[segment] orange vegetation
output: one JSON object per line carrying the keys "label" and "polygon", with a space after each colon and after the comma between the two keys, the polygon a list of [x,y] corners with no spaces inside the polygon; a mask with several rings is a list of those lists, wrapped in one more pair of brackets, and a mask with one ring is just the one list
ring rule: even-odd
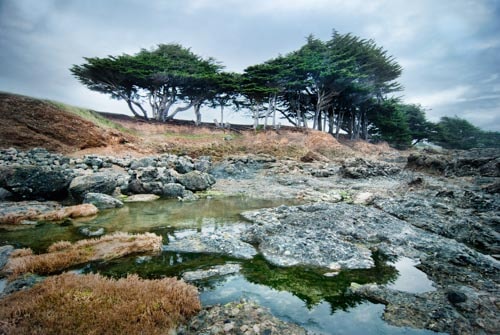
{"label": "orange vegetation", "polygon": [[24,220],[49,221],[58,221],[62,220],[66,218],[73,218],[89,216],[94,215],[98,213],[98,208],[91,204],[83,204],[79,205],[64,207],[46,212],[42,212],[38,210],[34,209],[30,209],[27,211],[16,212],[5,215],[0,217],[0,224],[18,224]]}
{"label": "orange vegetation", "polygon": [[174,278],[166,278],[159,280],[142,280],[136,274],[117,280],[109,279],[96,274],[80,275],[66,273],[58,276],[49,277],[43,282],[28,290],[13,293],[0,301],[0,334],[169,334],[179,323],[196,314],[201,308],[196,288]]}
{"label": "orange vegetation", "polygon": [[49,274],[61,271],[72,266],[96,260],[118,258],[132,253],[151,252],[157,252],[161,250],[162,244],[162,237],[152,233],[136,234],[130,234],[120,232],[109,235],[106,235],[96,239],[89,239],[78,241],[73,244],[66,241],[57,242],[50,246],[47,253],[36,255],[32,253],[30,249],[22,249],[13,252],[2,272],[13,277],[26,273]]}

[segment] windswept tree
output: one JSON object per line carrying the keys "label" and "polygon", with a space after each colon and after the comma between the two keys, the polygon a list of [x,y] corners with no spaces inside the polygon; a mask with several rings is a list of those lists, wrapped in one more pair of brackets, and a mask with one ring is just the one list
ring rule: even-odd
{"label": "windswept tree", "polygon": [[[149,105],[153,118],[163,121],[171,119],[181,112],[200,105],[207,98],[203,93],[202,87],[208,87],[222,67],[213,59],[204,59],[178,44],[160,44],[157,48],[150,50],[143,49],[138,53],[134,55],[109,56],[105,58],[85,58],[86,63],[81,65],[74,65],[70,70],[76,78],[90,89],[101,93],[110,94],[113,98],[126,101],[130,109],[135,116],[140,116],[134,108],[139,108],[144,118],[148,118],[148,113],[145,106]],[[171,107],[179,103],[184,103],[184,105],[178,106],[171,112]]]}

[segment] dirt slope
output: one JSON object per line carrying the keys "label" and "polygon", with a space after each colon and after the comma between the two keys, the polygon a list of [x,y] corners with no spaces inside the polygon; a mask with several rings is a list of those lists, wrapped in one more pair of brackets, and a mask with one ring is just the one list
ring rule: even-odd
{"label": "dirt slope", "polygon": [[341,159],[354,156],[370,156],[398,154],[386,145],[375,145],[362,141],[338,141],[327,133],[310,130],[305,131],[290,127],[283,127],[278,131],[253,131],[250,126],[234,125],[235,129],[230,131],[216,128],[212,123],[197,127],[190,121],[175,121],[167,123],[146,122],[124,115],[91,112],[87,110],[23,96],[0,92],[0,148],[14,147],[20,149],[29,149],[35,147],[43,147],[49,150],[77,156],[92,154],[121,156],[125,155],[140,156],[164,153],[185,154],[195,157],[207,154],[218,160],[228,155],[261,154],[269,154],[279,158],[301,159],[305,156],[317,159]]}
{"label": "dirt slope", "polygon": [[102,147],[115,143],[128,141],[128,137],[113,129],[105,129],[48,102],[23,96],[0,92],[0,148],[14,147],[20,149],[27,149],[35,147],[43,147],[51,151],[67,153],[82,149]]}

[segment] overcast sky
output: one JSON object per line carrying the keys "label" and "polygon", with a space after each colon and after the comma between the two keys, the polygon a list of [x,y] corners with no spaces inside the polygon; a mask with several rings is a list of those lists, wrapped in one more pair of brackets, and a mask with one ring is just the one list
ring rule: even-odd
{"label": "overcast sky", "polygon": [[[225,65],[227,70],[240,72],[246,67],[295,50],[305,43],[305,37],[311,33],[324,40],[329,39],[333,30],[375,40],[377,44],[385,48],[404,67],[400,81],[406,89],[400,93],[406,102],[419,103],[427,108],[428,119],[438,121],[441,116],[459,116],[484,129],[500,131],[500,0],[494,0],[258,0],[106,0],[0,0],[0,90],[51,99],[103,111],[129,113],[125,103],[111,100],[107,96],[90,91],[73,78],[68,69],[74,64],[84,63],[82,57],[102,57],[124,53],[134,54],[142,48],[150,48],[160,43],[179,43],[204,57],[214,57]],[[232,113],[229,121],[238,119],[238,114]],[[212,121],[213,115],[206,115],[204,121]],[[184,113],[183,118],[192,119],[192,115]]]}

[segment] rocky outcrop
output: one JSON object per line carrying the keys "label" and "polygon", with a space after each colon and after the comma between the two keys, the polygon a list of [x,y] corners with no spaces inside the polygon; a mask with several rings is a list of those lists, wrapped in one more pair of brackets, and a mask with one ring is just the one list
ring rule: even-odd
{"label": "rocky outcrop", "polygon": [[493,255],[500,255],[500,234],[497,227],[498,223],[498,210],[500,206],[500,199],[494,195],[455,188],[424,190],[409,193],[401,197],[395,198],[376,199],[374,205],[378,208],[417,227],[436,234],[457,240],[475,248]]}
{"label": "rocky outcrop", "polygon": [[0,150],[0,199],[25,200],[63,200],[70,196],[77,202],[82,202],[87,193],[100,193],[110,195],[118,188],[121,193],[128,194],[142,194],[147,193],[167,197],[179,198],[185,200],[193,200],[197,198],[192,192],[205,190],[215,183],[215,179],[207,173],[211,167],[211,159],[205,156],[195,160],[189,157],[166,154],[158,156],[135,159],[125,157],[120,158],[92,155],[87,155],[82,158],[73,159],[57,154],[50,153],[44,149],[37,148],[24,152],[13,149]]}
{"label": "rocky outcrop", "polygon": [[443,174],[447,176],[473,176],[500,177],[500,149],[489,148],[487,149],[475,149],[464,151],[459,150],[439,152],[427,151],[412,154],[408,157],[407,168],[419,171],[424,171],[432,173]]}

